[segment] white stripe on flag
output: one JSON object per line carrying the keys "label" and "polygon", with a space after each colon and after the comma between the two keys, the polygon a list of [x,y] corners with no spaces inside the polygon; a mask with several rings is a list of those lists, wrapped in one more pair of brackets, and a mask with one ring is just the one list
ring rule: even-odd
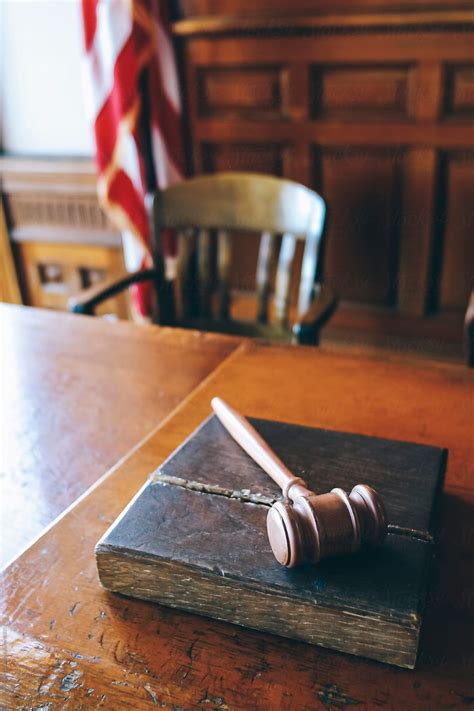
{"label": "white stripe on flag", "polygon": [[169,155],[165,141],[159,128],[156,124],[152,124],[152,143],[157,183],[160,188],[164,188],[183,179],[183,176],[175,166]]}
{"label": "white stripe on flag", "polygon": [[139,194],[145,194],[145,189],[142,180],[140,169],[139,155],[137,146],[134,138],[127,129],[120,133],[119,140],[119,153],[118,157],[121,165],[131,180]]}
{"label": "white stripe on flag", "polygon": [[114,69],[118,55],[132,32],[133,24],[133,17],[129,0],[100,0],[97,4],[97,25],[92,47],[85,57],[85,69],[88,79],[85,83],[86,89],[86,108],[91,119],[95,119],[113,88],[114,82]]}
{"label": "white stripe on flag", "polygon": [[141,268],[146,252],[142,245],[130,231],[122,231],[122,239],[125,265],[128,272],[135,271]]}
{"label": "white stripe on flag", "polygon": [[157,58],[162,84],[166,94],[171,104],[177,113],[181,113],[181,104],[178,77],[173,47],[169,36],[161,24],[155,21],[155,26],[156,40],[158,49]]}

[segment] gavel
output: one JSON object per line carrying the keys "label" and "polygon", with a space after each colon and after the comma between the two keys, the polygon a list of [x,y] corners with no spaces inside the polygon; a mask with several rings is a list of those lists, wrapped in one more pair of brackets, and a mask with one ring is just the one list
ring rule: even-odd
{"label": "gavel", "polygon": [[267,532],[272,551],[279,564],[292,568],[307,563],[317,563],[324,558],[357,552],[363,543],[375,545],[383,543],[387,533],[388,524],[383,501],[374,489],[364,484],[355,485],[349,495],[342,488],[333,488],[329,493],[317,494],[309,490],[305,481],[291,472],[253,427],[248,420],[217,396],[210,403],[219,420],[233,438],[244,450],[281,488],[283,497],[270,506],[267,517]]}

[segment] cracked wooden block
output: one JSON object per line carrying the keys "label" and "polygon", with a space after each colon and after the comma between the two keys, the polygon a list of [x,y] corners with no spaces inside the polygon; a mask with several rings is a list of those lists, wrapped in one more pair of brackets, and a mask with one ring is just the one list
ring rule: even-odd
{"label": "cracked wooden block", "polygon": [[384,497],[390,524],[388,539],[380,549],[364,549],[358,555],[324,561],[318,565],[288,570],[275,562],[266,535],[267,508],[279,497],[279,489],[229,436],[215,416],[211,416],[150,478],[148,482],[95,547],[100,580],[106,589],[233,623],[410,668],[415,664],[435,538],[436,504],[446,465],[446,451],[433,447],[254,419],[250,421],[297,476],[302,476],[316,493],[322,493],[337,485],[347,490],[357,483],[369,483]]}

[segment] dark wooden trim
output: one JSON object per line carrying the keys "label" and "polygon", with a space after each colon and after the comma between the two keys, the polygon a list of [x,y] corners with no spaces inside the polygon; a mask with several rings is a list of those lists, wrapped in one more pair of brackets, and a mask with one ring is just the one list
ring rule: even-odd
{"label": "dark wooden trim", "polygon": [[[369,33],[359,32],[347,35],[322,31],[317,37],[298,37],[298,61],[309,61],[330,63],[334,61],[351,64],[372,61],[387,63],[394,61],[434,61],[449,60],[465,62],[467,57],[472,56],[472,35],[464,25],[462,30],[450,29],[445,31],[409,32],[404,30],[403,26],[398,26],[396,31],[374,31]],[[290,34],[278,38],[278,42],[269,42],[267,37],[240,37],[190,38],[188,48],[192,62],[196,65],[215,66],[235,65],[237,56],[239,64],[280,64],[290,56],[294,62],[295,37]],[[245,40],[246,51],[242,52],[241,42]]]}
{"label": "dark wooden trim", "polygon": [[430,11],[442,11],[446,12],[472,9],[472,2],[468,0],[259,0],[257,5],[254,0],[179,0],[180,17],[185,18],[221,15],[227,16],[260,15],[271,14],[275,16],[286,16],[297,13],[301,16],[312,15],[337,14],[352,14],[372,12],[381,13],[394,12],[398,13]]}
{"label": "dark wooden trim", "polygon": [[407,166],[403,198],[404,212],[402,219],[398,281],[398,305],[401,312],[411,313],[416,316],[424,316],[428,308],[431,284],[431,273],[436,210],[435,199],[438,161],[436,150],[414,147],[406,158]]}
{"label": "dark wooden trim", "polygon": [[[211,119],[197,119],[195,126],[195,137],[201,141],[251,144],[256,143],[291,143],[299,141],[297,131],[304,132],[306,139],[317,145],[339,146],[349,144],[353,146],[390,146],[394,144],[393,136],[397,136],[397,145],[404,146],[454,148],[466,148],[466,123],[420,124],[416,125],[409,122],[386,122],[368,121],[351,123],[342,121],[337,124],[327,121],[301,121],[293,123],[286,121],[273,121],[270,126],[268,121],[246,121],[234,119],[225,120]],[[344,143],[341,139],[341,127],[344,128]]]}
{"label": "dark wooden trim", "polygon": [[461,348],[460,342],[462,334],[463,320],[463,314],[456,312],[444,312],[424,317],[411,314],[398,312],[395,308],[371,307],[365,304],[355,304],[342,300],[336,313],[324,332],[329,335],[340,328],[355,332],[367,333],[372,332],[387,336],[414,338],[418,337],[455,343],[457,347]]}
{"label": "dark wooden trim", "polygon": [[474,11],[467,9],[445,11],[447,10],[388,12],[369,12],[349,14],[340,13],[301,15],[296,14],[285,16],[270,14],[230,16],[201,16],[194,18],[179,20],[173,24],[174,35],[185,37],[264,33],[271,34],[286,33],[290,30],[294,33],[308,34],[316,30],[337,28],[349,31],[354,30],[399,27],[409,28],[464,27],[468,25],[474,26]]}

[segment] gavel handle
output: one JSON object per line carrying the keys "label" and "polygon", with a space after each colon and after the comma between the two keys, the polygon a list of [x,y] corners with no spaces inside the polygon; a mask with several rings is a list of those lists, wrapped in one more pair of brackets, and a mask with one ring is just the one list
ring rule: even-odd
{"label": "gavel handle", "polygon": [[297,482],[303,484],[302,480],[292,474],[275,453],[251,425],[248,420],[231,407],[219,397],[214,397],[211,401],[212,408],[222,424],[236,441],[253,460],[275,481],[286,495],[290,485]]}

